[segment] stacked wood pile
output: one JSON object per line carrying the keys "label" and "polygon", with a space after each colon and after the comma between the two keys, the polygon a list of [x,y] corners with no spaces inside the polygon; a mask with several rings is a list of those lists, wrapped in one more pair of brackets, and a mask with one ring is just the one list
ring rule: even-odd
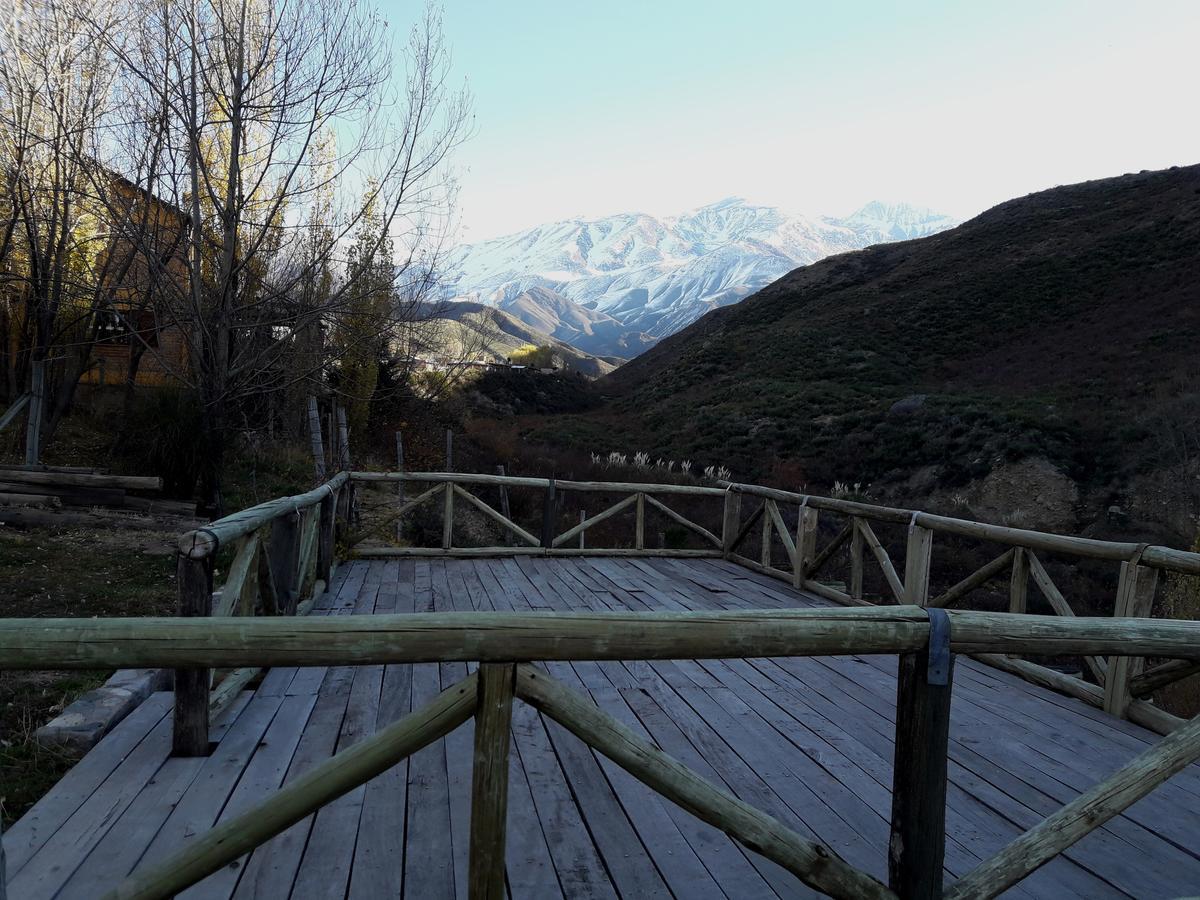
{"label": "stacked wood pile", "polygon": [[45,510],[59,510],[64,507],[101,508],[162,515],[195,517],[195,503],[159,499],[154,495],[162,489],[162,480],[156,477],[112,475],[103,470],[81,467],[23,466],[0,464],[0,521],[12,524],[51,524],[42,520],[54,515]]}

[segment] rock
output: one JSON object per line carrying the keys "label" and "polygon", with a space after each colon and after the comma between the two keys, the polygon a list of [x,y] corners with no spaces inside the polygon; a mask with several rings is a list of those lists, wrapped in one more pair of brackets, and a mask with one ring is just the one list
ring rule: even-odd
{"label": "rock", "polygon": [[170,674],[167,670],[119,670],[102,686],[80,696],[59,715],[36,731],[35,738],[39,745],[82,754],[90,749],[114,727],[154,691],[165,688]]}
{"label": "rock", "polygon": [[906,397],[893,403],[888,412],[888,416],[905,416],[913,414],[922,408],[925,404],[927,399],[927,395],[921,394]]}
{"label": "rock", "polygon": [[963,493],[971,509],[983,520],[1012,526],[1057,531],[1075,531],[1077,524],[1077,508],[1079,504],[1079,489],[1075,482],[1043,457],[1032,457],[996,467],[984,477],[971,483]]}

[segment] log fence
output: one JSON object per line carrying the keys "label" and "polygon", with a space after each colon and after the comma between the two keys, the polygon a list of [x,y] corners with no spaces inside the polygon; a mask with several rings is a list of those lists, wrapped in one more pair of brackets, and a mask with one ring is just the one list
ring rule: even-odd
{"label": "log fence", "polygon": [[[181,537],[177,565],[180,616],[216,619],[306,615],[326,588],[333,572],[336,532],[343,530],[353,488],[344,472],[307,494],[270,501],[211,523]],[[175,667],[175,724],[172,749],[177,756],[207,755],[209,724],[263,671],[260,665],[246,665],[219,674],[207,666]],[[233,554],[222,584],[214,591],[216,553],[227,546]]]}
{"label": "log fence", "polygon": [[[176,669],[175,752],[186,756],[207,752],[208,720],[264,667],[468,662],[473,672],[424,707],[328,759],[257,806],[219,824],[168,859],[137,870],[107,896],[114,898],[172,897],[464,723],[475,718],[468,891],[470,898],[503,897],[509,737],[514,701],[527,703],[665,797],[791,872],[807,886],[833,897],[984,898],[1003,892],[1200,757],[1200,719],[1178,720],[1143,699],[1159,687],[1200,670],[1200,623],[1150,618],[1160,571],[1200,574],[1200,555],[1163,548],[1054,535],[748,485],[701,486],[591,482],[452,473],[341,473],[310,493],[264,503],[184,535],[179,546],[180,617],[153,619],[0,619],[0,659],[6,669],[73,669],[161,666]],[[541,661],[700,659],[850,654],[897,654],[896,732],[887,885],[849,865],[832,850],[713,785],[540,668]],[[594,553],[725,558],[838,603],[828,608],[708,612],[512,613],[467,612],[343,617],[304,617],[331,576],[336,542],[362,557]],[[1170,734],[953,883],[944,885],[945,802],[953,654],[966,654]],[[372,483],[424,486],[381,529],[421,504],[441,499],[444,518],[440,548],[366,546],[347,527],[356,487]],[[1112,617],[1078,616],[1053,581],[1038,554],[1060,553],[1121,563]],[[1000,555],[934,597],[928,581],[938,533],[1005,544]],[[453,544],[455,507],[471,506],[525,546],[463,548]],[[476,495],[479,486],[512,490],[542,492],[541,527],[526,528]],[[624,494],[624,498],[557,534],[556,496],[562,492]],[[653,511],[703,542],[700,551],[645,547],[645,517]],[[635,516],[631,546],[605,548],[574,543],[597,524],[628,510]],[[1009,609],[992,613],[952,608],[981,585],[1008,576]],[[1083,655],[1096,684],[1017,658]],[[669,504],[683,495],[710,501],[720,524],[712,530]],[[880,523],[906,527],[903,572],[899,571],[874,529]],[[864,569],[878,567],[889,603],[874,603],[863,594]],[[1056,616],[1027,614],[1030,582],[1044,595]],[[845,549],[849,567],[845,582],[818,581]],[[220,590],[213,591],[214,557],[224,547],[232,556]],[[820,547],[822,514],[843,519]],[[738,552],[758,526],[759,559]],[[230,670],[212,691],[211,671]],[[1146,657],[1167,661],[1144,669]]]}

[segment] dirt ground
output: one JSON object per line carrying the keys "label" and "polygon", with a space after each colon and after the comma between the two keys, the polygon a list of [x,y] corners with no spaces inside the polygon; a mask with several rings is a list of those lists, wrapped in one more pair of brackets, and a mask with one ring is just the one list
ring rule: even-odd
{"label": "dirt ground", "polygon": [[[172,519],[163,519],[156,530],[129,530],[110,528],[19,529],[0,524],[0,617],[64,617],[169,615],[175,606],[173,542],[184,528]],[[75,761],[65,754],[40,748],[32,738],[35,730],[60,712],[80,694],[101,684],[112,672],[0,672],[0,810],[6,823],[20,817]]]}

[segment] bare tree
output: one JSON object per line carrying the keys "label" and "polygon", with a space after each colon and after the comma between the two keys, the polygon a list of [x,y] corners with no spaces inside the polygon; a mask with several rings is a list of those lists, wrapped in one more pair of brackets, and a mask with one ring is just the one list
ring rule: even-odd
{"label": "bare tree", "polygon": [[[122,65],[122,92],[141,113],[125,132],[123,169],[135,171],[141,187],[185,210],[189,221],[185,279],[162,278],[156,286],[161,308],[188,334],[188,367],[176,375],[195,388],[202,402],[207,458],[201,481],[205,500],[219,508],[223,457],[240,410],[265,394],[284,392],[339,365],[337,350],[326,341],[316,358],[311,352],[314,338],[337,329],[338,318],[362,309],[364,276],[390,244],[397,249],[389,265],[398,299],[378,326],[383,330],[404,328],[430,290],[452,192],[445,163],[464,135],[469,116],[466,94],[448,86],[449,62],[433,10],[413,31],[404,56],[407,73],[400,89],[394,79],[395,60],[384,23],[359,0],[138,0],[143,37],[127,45],[108,44]],[[368,204],[381,223],[377,242],[349,260],[347,249]]]}

